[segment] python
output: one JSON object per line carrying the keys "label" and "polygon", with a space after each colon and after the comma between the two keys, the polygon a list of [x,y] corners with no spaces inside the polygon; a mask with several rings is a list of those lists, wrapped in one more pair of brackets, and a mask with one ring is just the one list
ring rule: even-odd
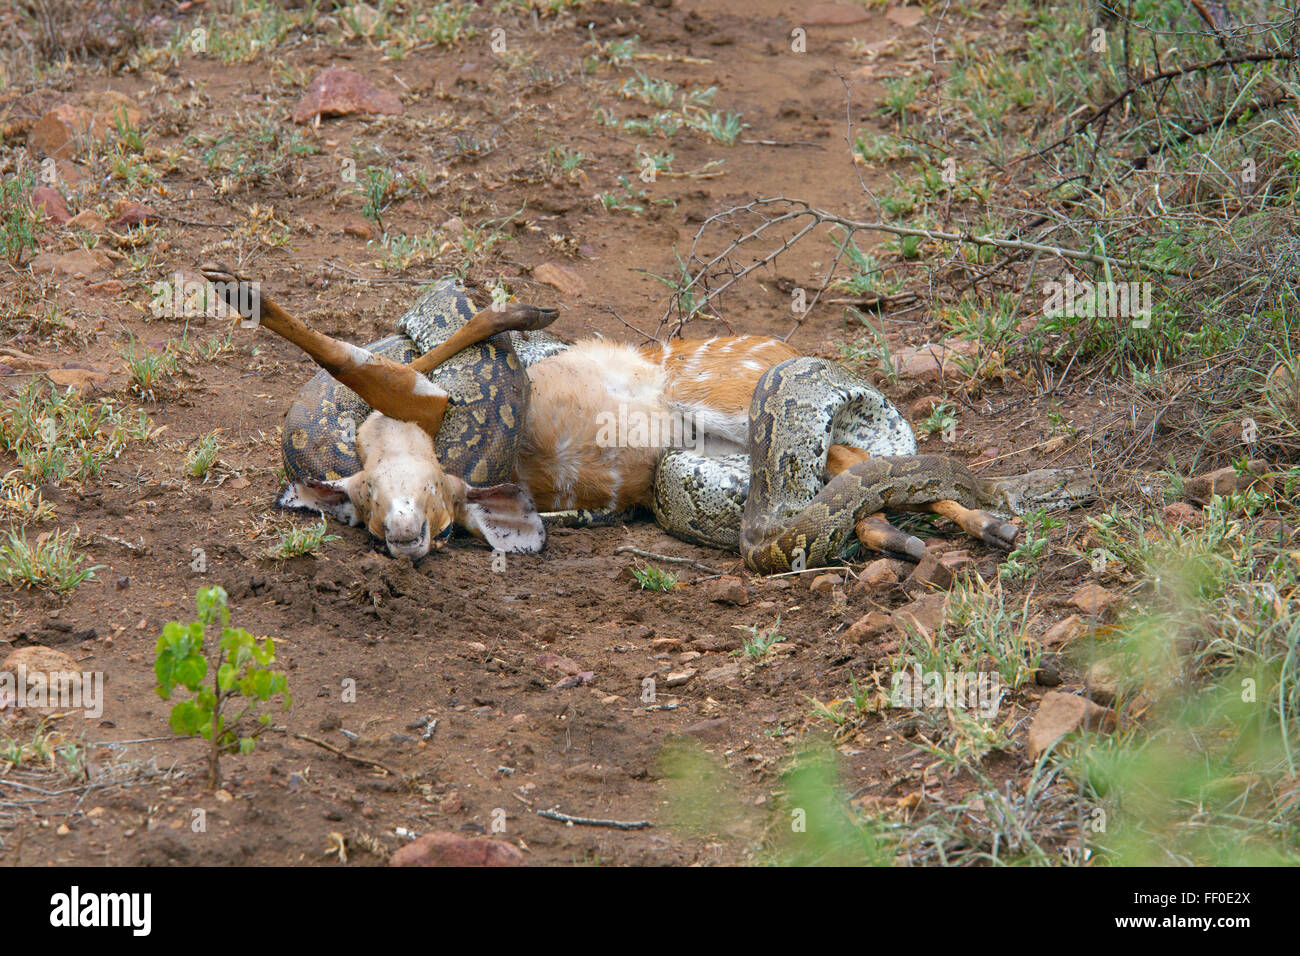
{"label": "python", "polygon": [[[258,292],[261,325],[303,349],[326,373],[364,401],[369,413],[354,435],[359,469],[335,478],[308,474],[292,481],[280,504],[327,513],[366,528],[396,556],[418,559],[439,546],[455,523],[500,551],[536,552],[545,546],[545,521],[593,521],[648,508],[667,531],[685,539],[741,552],[750,569],[766,573],[790,568],[794,562],[831,560],[857,537],[871,547],[917,558],[925,552],[921,541],[872,516],[884,509],[930,511],[949,517],[968,533],[1005,550],[1020,532],[1016,526],[975,506],[1006,497],[951,459],[918,455],[912,430],[893,406],[873,388],[833,362],[805,356],[781,340],[751,335],[626,345],[593,338],[567,346],[540,330],[555,320],[556,311],[524,305],[493,306],[468,316],[456,330],[404,364],[313,330]],[[435,447],[452,396],[425,376],[464,350],[507,332],[525,359],[528,393],[520,404],[522,422],[504,415],[518,439],[506,480],[482,485],[443,468]],[[692,429],[659,429],[644,442],[608,442],[610,416],[630,421],[689,421]],[[334,411],[321,416],[309,399],[318,443],[339,445],[337,396],[324,400]],[[205,265],[202,273],[221,291],[246,283],[228,268]],[[514,357],[498,350],[475,362],[480,376]],[[492,473],[480,459],[469,472]],[[460,294],[443,285],[430,296]]]}

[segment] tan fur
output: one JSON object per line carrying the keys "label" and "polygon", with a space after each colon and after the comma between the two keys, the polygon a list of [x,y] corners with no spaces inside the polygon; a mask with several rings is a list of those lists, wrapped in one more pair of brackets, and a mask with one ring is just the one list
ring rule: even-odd
{"label": "tan fur", "polygon": [[640,347],[648,358],[659,363],[667,378],[666,400],[676,405],[704,405],[726,414],[747,414],[758,379],[770,368],[801,353],[777,339],[747,335],[703,340],[674,340],[667,343],[655,343]]}
{"label": "tan fur", "polygon": [[357,431],[357,455],[365,464],[363,470],[345,481],[358,518],[374,536],[384,539],[392,552],[424,554],[454,519],[455,502],[449,500],[446,480],[435,453],[433,441],[418,424],[398,421],[377,412],[370,415]]}
{"label": "tan fur", "polygon": [[[517,470],[517,480],[527,488],[541,511],[623,509],[650,503],[654,469],[663,452],[698,437],[695,428],[705,433],[704,447],[713,451],[743,451],[750,402],[759,377],[770,367],[799,353],[780,341],[754,336],[739,337],[651,344],[640,348],[599,340],[585,340],[529,368],[532,395]],[[647,425],[637,433],[638,421]]]}
{"label": "tan fur", "polygon": [[540,510],[625,508],[647,501],[655,463],[664,451],[661,443],[629,446],[618,442],[617,423],[643,416],[650,421],[661,420],[667,411],[663,396],[665,380],[662,370],[629,346],[588,339],[529,368],[532,394],[517,469],[518,481],[529,490]]}

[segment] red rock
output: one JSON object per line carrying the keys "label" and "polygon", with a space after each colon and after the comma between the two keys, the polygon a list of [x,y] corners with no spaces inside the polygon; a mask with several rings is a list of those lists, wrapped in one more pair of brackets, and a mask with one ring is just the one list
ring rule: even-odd
{"label": "red rock", "polygon": [[19,350],[11,348],[0,348],[0,356],[8,366],[20,372],[41,371],[55,367],[54,363],[28,354]]}
{"label": "red rock", "polygon": [[708,583],[706,593],[710,601],[729,605],[742,606],[749,603],[749,596],[745,587],[743,580],[735,576],[727,575]]}
{"label": "red rock", "polygon": [[67,208],[66,203],[58,191],[48,186],[40,186],[33,191],[31,198],[31,206],[40,218],[60,224],[67,223],[73,218]]}
{"label": "red rock", "polygon": [[678,671],[668,673],[664,679],[664,686],[669,688],[682,686],[694,679],[698,673],[696,669],[688,667]]}
{"label": "red rock", "polygon": [[375,238],[375,230],[370,224],[354,220],[344,225],[343,230],[344,234],[356,237],[368,241]]}
{"label": "red rock", "polygon": [[896,568],[897,562],[890,559],[878,559],[869,563],[860,574],[858,580],[858,589],[876,590],[888,587],[898,583],[900,578]]}
{"label": "red rock", "polygon": [[65,254],[58,254],[50,252],[42,253],[34,258],[31,264],[33,271],[74,276],[89,276],[111,268],[112,260],[106,253],[98,249],[91,250],[81,249]]}
{"label": "red rock", "polygon": [[871,611],[853,623],[845,632],[844,639],[850,643],[861,645],[880,636],[888,629],[892,622],[890,615],[880,611]]}
{"label": "red rock", "polygon": [[1267,462],[1260,460],[1250,460],[1247,464],[1247,474],[1239,474],[1235,467],[1230,466],[1188,479],[1184,486],[1184,495],[1187,500],[1202,506],[1206,505],[1214,495],[1226,495],[1236,491],[1243,491],[1260,481],[1267,487],[1270,483],[1266,477],[1270,470]]}
{"label": "red rock", "polygon": [[43,115],[29,131],[27,137],[27,148],[33,155],[63,160],[72,158],[84,142],[104,142],[122,118],[130,125],[137,126],[142,119],[142,112],[133,100],[123,94],[113,91],[102,91],[84,96],[81,105],[61,104]]}
{"label": "red rock", "polygon": [[319,117],[342,116],[357,113],[399,115],[403,112],[402,103],[393,94],[380,90],[357,71],[339,67],[329,67],[315,77],[306,94],[295,107],[292,117],[294,123],[312,122]]}
{"label": "red rock", "polygon": [[1103,659],[1090,664],[1085,676],[1088,696],[1099,705],[1110,706],[1115,700],[1119,693],[1120,674],[1117,660]]}
{"label": "red rock", "polygon": [[937,406],[945,404],[945,400],[939,395],[929,394],[914,401],[909,408],[910,417],[914,420],[923,420],[929,417]]}
{"label": "red rock", "polygon": [[[41,645],[32,645],[13,650],[0,665],[0,672],[14,675],[15,685],[20,668],[27,674],[27,686],[31,687],[42,678],[45,688],[54,688],[66,684],[73,693],[87,693],[91,691],[90,686],[82,687],[81,673],[85,669],[67,654]],[[69,702],[47,698],[46,702],[51,706],[31,708],[34,712],[46,714],[57,711]],[[6,697],[4,688],[0,686],[0,711],[12,706],[25,705],[33,699],[16,700]],[[79,675],[70,678],[64,675]]]}
{"label": "red rock", "polygon": [[64,95],[54,90],[40,89],[22,95],[11,89],[8,93],[0,94],[0,140],[20,140],[25,137],[39,119],[58,104]]}
{"label": "red rock", "polygon": [[1166,506],[1163,510],[1163,515],[1166,522],[1175,527],[1184,525],[1195,527],[1204,524],[1204,516],[1202,512],[1187,502],[1176,502]]}
{"label": "red rock", "polygon": [[946,590],[952,585],[954,578],[953,572],[941,559],[938,555],[928,552],[917,565],[904,583],[905,590]]}
{"label": "red rock", "polygon": [[1076,639],[1084,633],[1087,625],[1079,615],[1072,614],[1051,627],[1038,641],[1046,648],[1056,648],[1064,645]]}
{"label": "red rock", "polygon": [[89,110],[69,104],[63,104],[41,117],[27,134],[27,149],[35,156],[69,160],[76,152],[76,140],[90,132],[94,119]]}
{"label": "red rock", "polygon": [[1088,584],[1076,591],[1070,598],[1068,603],[1091,617],[1096,617],[1105,613],[1113,604],[1119,600],[1119,595],[1095,584]]}
{"label": "red rock", "polygon": [[843,583],[843,579],[837,574],[829,573],[825,573],[815,576],[810,584],[810,592],[820,594],[828,594]]}
{"label": "red rock", "polygon": [[1113,714],[1088,699],[1070,693],[1051,691],[1044,695],[1031,723],[1028,733],[1028,756],[1033,761],[1063,737],[1080,729],[1105,729],[1113,723]]}
{"label": "red rock", "polygon": [[904,6],[890,9],[886,15],[888,20],[901,27],[906,28],[916,25],[924,18],[924,11],[918,7],[908,7]]}
{"label": "red rock", "polygon": [[448,832],[439,832],[424,835],[396,851],[390,861],[390,865],[397,867],[489,867],[525,865],[522,852],[513,844],[500,840],[470,837]]}
{"label": "red rock", "polygon": [[52,383],[62,388],[72,387],[80,391],[91,391],[104,388],[109,383],[109,377],[106,372],[88,369],[74,368],[58,368],[46,370],[46,375]]}
{"label": "red rock", "polygon": [[923,383],[937,382],[945,376],[961,375],[961,359],[969,359],[976,354],[978,347],[976,343],[964,340],[953,340],[947,343],[926,345],[901,349],[893,356],[899,377]]}
{"label": "red rock", "polygon": [[725,718],[714,718],[700,721],[685,728],[681,732],[686,735],[704,739],[712,739],[724,737],[729,727],[729,721]]}
{"label": "red rock", "polygon": [[555,670],[567,675],[576,675],[582,672],[581,665],[569,658],[547,652],[538,656],[536,663],[544,669]]}
{"label": "red rock", "polygon": [[585,290],[585,282],[573,268],[563,265],[548,262],[533,268],[533,278],[556,288],[562,295],[574,297],[582,295]]}
{"label": "red rock", "polygon": [[974,561],[966,550],[952,550],[939,555],[939,560],[955,576],[974,566]]}
{"label": "red rock", "polygon": [[85,95],[82,99],[82,105],[91,111],[94,119],[94,128],[101,138],[105,137],[123,121],[129,126],[139,126],[144,116],[138,104],[128,96],[120,92],[111,90],[103,90]]}
{"label": "red rock", "polygon": [[700,679],[707,684],[727,684],[739,678],[741,674],[740,663],[733,661],[704,672]]}
{"label": "red rock", "polygon": [[894,611],[892,615],[892,621],[901,635],[909,627],[932,635],[938,628],[946,615],[947,603],[947,594],[936,593],[922,596]]}
{"label": "red rock", "polygon": [[154,209],[142,203],[125,200],[119,200],[115,205],[115,219],[109,224],[115,228],[120,228],[158,221],[160,217]]}
{"label": "red rock", "polygon": [[87,209],[73,217],[66,223],[68,229],[78,229],[96,233],[102,233],[106,227],[104,219],[94,210]]}

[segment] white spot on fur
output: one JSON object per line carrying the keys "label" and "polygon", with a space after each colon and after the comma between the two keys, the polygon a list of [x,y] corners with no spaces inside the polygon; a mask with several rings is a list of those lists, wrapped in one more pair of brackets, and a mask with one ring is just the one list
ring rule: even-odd
{"label": "white spot on fur", "polygon": [[414,390],[415,394],[429,396],[446,397],[448,393],[421,374],[415,383]]}
{"label": "white spot on fur", "polygon": [[375,361],[375,356],[369,351],[348,343],[342,343],[347,351],[350,358],[355,366],[363,366]]}

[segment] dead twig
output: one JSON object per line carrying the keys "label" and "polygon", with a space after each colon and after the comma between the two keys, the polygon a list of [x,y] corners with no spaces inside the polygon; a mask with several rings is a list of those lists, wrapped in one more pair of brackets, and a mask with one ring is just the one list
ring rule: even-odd
{"label": "dead twig", "polygon": [[535,811],[538,816],[572,825],[580,825],[606,827],[625,831],[645,829],[654,825],[649,821],[622,821],[572,816],[553,809]]}
{"label": "dead twig", "polygon": [[614,550],[614,554],[629,553],[647,560],[653,560],[676,564],[686,565],[709,574],[721,574],[718,570],[689,558],[677,557],[644,551],[631,546],[620,546]]}
{"label": "dead twig", "polygon": [[363,766],[367,766],[376,769],[400,779],[403,775],[385,764],[371,759],[350,754],[327,742],[308,735],[290,731],[286,728],[273,727],[272,730],[315,745],[345,759]]}

